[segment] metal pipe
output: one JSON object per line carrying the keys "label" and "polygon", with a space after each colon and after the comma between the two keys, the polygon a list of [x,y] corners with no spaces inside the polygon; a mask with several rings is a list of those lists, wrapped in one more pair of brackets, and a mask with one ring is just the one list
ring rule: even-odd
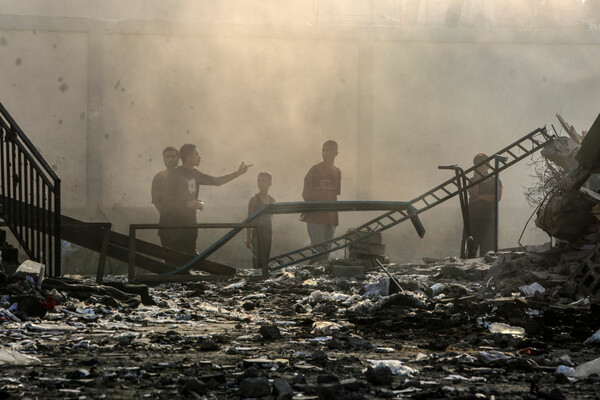
{"label": "metal pipe", "polygon": [[397,281],[386,269],[380,261],[376,259],[376,261],[378,264],[388,276],[393,283],[398,287],[401,293],[405,292],[404,291]]}

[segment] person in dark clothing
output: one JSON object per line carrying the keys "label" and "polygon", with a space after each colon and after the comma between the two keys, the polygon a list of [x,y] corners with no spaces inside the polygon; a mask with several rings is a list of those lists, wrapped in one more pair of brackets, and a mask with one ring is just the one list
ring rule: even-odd
{"label": "person in dark clothing", "polygon": [[[267,264],[270,255],[272,240],[272,214],[264,214],[252,221],[258,225],[256,229],[247,229],[246,246],[253,251],[254,268],[261,268],[263,264]],[[250,216],[266,205],[276,202],[274,198],[268,194],[269,189],[272,184],[272,175],[268,172],[260,172],[257,181],[259,192],[250,199],[248,207],[248,216]]]}
{"label": "person in dark clothing", "polygon": [[[156,174],[153,179],[151,189],[151,200],[159,213],[159,224],[165,224],[164,216],[166,199],[168,194],[167,181],[168,173],[176,168],[179,162],[179,152],[175,147],[168,146],[163,151],[163,161],[166,169]],[[161,245],[165,247],[163,240],[163,236],[164,230],[159,230],[158,235],[161,241]]]}
{"label": "person in dark clothing", "polygon": [[[468,189],[469,195],[469,212],[471,235],[473,238],[473,246],[470,247],[468,257],[475,258],[478,250],[481,257],[487,252],[494,249],[494,215],[495,211],[494,198],[494,192],[495,178],[489,177]],[[487,164],[483,164],[474,171],[473,182],[489,175],[489,168]],[[478,153],[474,158],[473,162],[475,166],[489,157],[484,153]],[[498,195],[498,201],[500,201],[502,194],[502,182],[499,180]]]}
{"label": "person in dark clothing", "polygon": [[[182,162],[182,165],[169,172],[167,179],[168,195],[166,199],[164,223],[173,226],[193,226],[197,224],[196,215],[197,211],[203,210],[204,203],[198,199],[200,185],[207,185],[220,186],[235,179],[246,172],[251,165],[246,165],[243,161],[236,171],[230,174],[218,177],[211,176],[203,173],[194,168],[200,164],[201,158],[194,144],[184,144],[179,151]],[[196,243],[198,233],[196,229],[185,228],[187,229],[165,229],[162,236],[166,247],[191,255],[197,254]],[[172,260],[164,260],[170,266],[178,264]]]}

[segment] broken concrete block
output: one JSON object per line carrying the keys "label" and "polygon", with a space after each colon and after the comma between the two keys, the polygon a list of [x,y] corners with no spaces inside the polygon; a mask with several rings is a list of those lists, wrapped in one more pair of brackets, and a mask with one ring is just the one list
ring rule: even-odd
{"label": "broken concrete block", "polygon": [[259,332],[262,337],[266,340],[276,340],[281,339],[281,333],[278,327],[274,325],[265,325],[260,327]]}
{"label": "broken concrete block", "polygon": [[349,249],[350,252],[353,253],[365,255],[374,255],[385,256],[385,244],[368,244],[360,242],[362,243],[357,243],[350,246]]}
{"label": "broken concrete block", "polygon": [[[374,244],[378,245],[382,244],[382,233],[378,232],[367,237],[359,241],[364,244]],[[351,241],[356,240],[365,235],[369,233],[369,232],[365,230],[357,231],[353,230],[349,230],[346,235],[347,239]]]}
{"label": "broken concrete block", "polygon": [[15,274],[21,274],[33,277],[36,283],[36,287],[40,290],[44,277],[45,269],[45,265],[31,260],[26,260],[19,266],[15,272]]}
{"label": "broken concrete block", "polygon": [[207,385],[203,382],[195,378],[186,378],[181,388],[181,392],[184,394],[192,394],[194,393],[198,395],[205,395],[207,392]]}
{"label": "broken concrete block", "polygon": [[392,371],[386,366],[382,366],[380,365],[374,368],[369,366],[365,374],[366,377],[369,382],[375,385],[390,385],[393,381]]}
{"label": "broken concrete block", "polygon": [[277,400],[291,400],[293,397],[293,391],[291,387],[286,380],[282,379],[273,379],[273,394]]}
{"label": "broken concrete block", "polygon": [[343,388],[339,382],[335,383],[330,383],[318,385],[317,384],[314,388],[319,398],[320,399],[341,399],[344,393]]}
{"label": "broken concrete block", "polygon": [[252,398],[265,397],[271,394],[271,388],[268,379],[263,377],[259,377],[257,378],[247,378],[241,381],[239,385],[239,393],[240,397],[245,398]]}

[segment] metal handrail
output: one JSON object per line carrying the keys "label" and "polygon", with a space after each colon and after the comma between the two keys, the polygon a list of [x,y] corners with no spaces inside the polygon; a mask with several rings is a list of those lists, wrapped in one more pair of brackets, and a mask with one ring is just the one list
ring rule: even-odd
{"label": "metal handrail", "polygon": [[61,205],[61,180],[0,102],[0,215],[24,250],[31,259],[46,265],[48,275],[58,277],[61,273],[61,221],[60,217]]}
{"label": "metal handrail", "polygon": [[[374,211],[393,210],[389,212],[398,212],[405,213],[411,219],[416,230],[419,236],[423,237],[425,230],[417,216],[414,214],[412,206],[407,202],[361,201],[335,201],[333,202],[293,202],[271,203],[259,209],[242,222],[242,224],[248,224],[260,216],[266,214],[285,214],[309,212],[342,211]],[[218,240],[190,261],[177,269],[169,272],[166,274],[176,274],[188,270],[195,264],[203,260],[223,246],[243,229],[239,227],[233,229]],[[352,242],[347,242],[339,246],[340,248],[349,246]],[[362,240],[373,233],[369,233],[361,237]],[[306,258],[308,259],[318,255],[314,254]]]}

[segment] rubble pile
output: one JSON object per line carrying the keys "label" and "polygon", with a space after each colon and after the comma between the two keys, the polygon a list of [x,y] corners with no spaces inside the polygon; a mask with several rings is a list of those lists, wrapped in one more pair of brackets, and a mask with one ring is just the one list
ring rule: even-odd
{"label": "rubble pile", "polygon": [[[469,260],[425,258],[419,263],[386,266],[393,278],[373,267],[356,276],[331,275],[329,265],[297,265],[260,282],[242,273],[234,280],[159,285],[154,287],[121,283],[114,276],[111,284],[99,285],[86,281],[46,279],[38,289],[29,278],[3,275],[0,283],[2,332],[0,365],[4,365],[0,386],[0,398],[200,398],[343,399],[410,398],[529,399],[600,398],[600,359],[597,347],[600,343],[600,294],[591,283],[572,278],[586,275],[589,282],[595,279],[591,268],[600,261],[600,249],[596,246],[581,250],[555,249],[539,254],[511,251],[487,254],[484,258]],[[30,314],[20,303],[24,293],[45,305],[45,314]]]}

